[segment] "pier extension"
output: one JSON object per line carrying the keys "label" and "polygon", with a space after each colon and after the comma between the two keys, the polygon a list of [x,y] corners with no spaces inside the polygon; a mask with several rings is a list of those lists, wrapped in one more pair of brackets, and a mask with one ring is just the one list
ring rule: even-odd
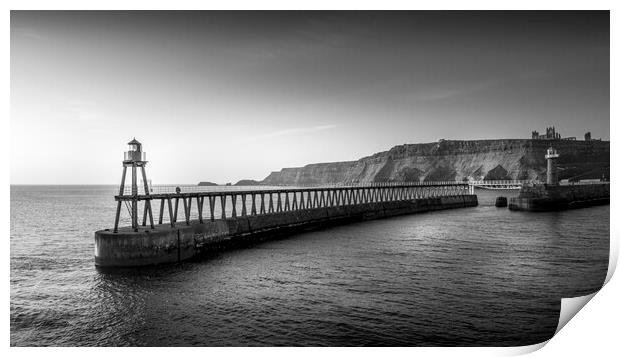
{"label": "pier extension", "polygon": [[561,186],[558,181],[556,162],[559,157],[559,153],[553,147],[549,147],[545,156],[547,160],[547,179],[545,184],[532,184],[524,185],[520,190],[518,197],[514,197],[510,199],[509,209],[515,211],[531,211],[535,212],[546,211],[554,211],[610,204],[610,187],[609,182],[604,181],[580,183],[569,183]]}

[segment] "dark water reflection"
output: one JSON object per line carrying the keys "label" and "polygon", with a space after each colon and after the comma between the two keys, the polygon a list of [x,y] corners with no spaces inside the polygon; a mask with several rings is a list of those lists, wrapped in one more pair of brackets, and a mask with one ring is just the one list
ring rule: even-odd
{"label": "dark water reflection", "polygon": [[308,345],[408,345],[486,345],[505,346],[538,343],[551,337],[557,325],[561,298],[587,294],[599,289],[606,275],[609,246],[609,206],[550,213],[511,212],[493,206],[497,191],[479,191],[480,207],[400,217],[343,226],[293,236],[287,239],[263,243],[252,248],[221,253],[204,260],[145,269],[105,271],[96,270],[93,263],[93,230],[109,226],[114,213],[111,187],[11,187],[11,345],[61,345],[146,346],[181,345],[213,346]]}

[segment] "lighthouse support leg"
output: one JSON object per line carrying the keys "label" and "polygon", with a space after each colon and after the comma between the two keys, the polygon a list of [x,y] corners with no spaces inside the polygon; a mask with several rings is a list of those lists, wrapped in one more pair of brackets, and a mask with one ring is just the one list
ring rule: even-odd
{"label": "lighthouse support leg", "polygon": [[115,218],[114,231],[112,232],[117,233],[118,231],[118,227],[120,214],[121,208],[121,201],[118,201],[117,206],[116,214]]}
{"label": "lighthouse support leg", "polygon": [[150,223],[151,229],[152,229],[156,228],[154,226],[153,214],[152,211],[151,200],[147,200],[146,202],[148,206],[149,216]]}
{"label": "lighthouse support leg", "polygon": [[125,166],[123,166],[123,170],[122,175],[121,182],[119,190],[119,195],[123,195],[124,193],[124,187],[126,175],[127,167]]}
{"label": "lighthouse support leg", "polygon": [[[118,227],[120,215],[121,207],[122,204],[121,201],[118,201],[115,219],[114,229],[114,233],[118,233]],[[122,175],[121,182],[119,190],[119,195],[123,195],[124,191],[124,186],[126,175],[127,166],[123,166],[123,170]]]}

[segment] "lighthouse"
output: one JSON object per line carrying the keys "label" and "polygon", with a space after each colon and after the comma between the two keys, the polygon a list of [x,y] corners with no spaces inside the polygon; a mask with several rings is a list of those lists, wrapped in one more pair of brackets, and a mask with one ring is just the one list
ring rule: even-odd
{"label": "lighthouse", "polygon": [[[147,163],[146,158],[146,153],[142,151],[142,144],[134,138],[128,144],[128,151],[124,152],[123,167],[121,182],[119,192],[119,196],[125,196],[125,184],[127,169],[129,166],[131,169],[131,190],[130,194],[132,197],[130,211],[133,231],[138,231],[138,196],[139,192],[137,181],[137,170],[140,169],[144,186],[144,195],[149,196],[148,182],[146,177],[145,168]],[[150,225],[153,230],[154,226],[150,199],[146,198],[144,206],[144,212],[142,225],[146,226],[147,214],[150,219]],[[118,227],[122,202],[118,200],[114,229],[114,233],[118,232]]]}
{"label": "lighthouse", "polygon": [[556,160],[558,159],[559,155],[553,147],[549,147],[545,156],[547,160],[547,182],[546,180],[547,185],[557,185],[558,183],[557,171],[556,164]]}

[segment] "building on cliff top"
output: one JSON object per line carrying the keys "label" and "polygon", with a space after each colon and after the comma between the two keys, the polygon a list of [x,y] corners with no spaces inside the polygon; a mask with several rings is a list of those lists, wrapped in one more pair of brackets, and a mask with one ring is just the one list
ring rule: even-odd
{"label": "building on cliff top", "polygon": [[[570,137],[562,138],[560,133],[556,130],[554,126],[550,127],[547,127],[546,130],[545,134],[541,134],[537,131],[532,131],[532,139],[537,140],[576,140],[576,137]],[[589,132],[585,135],[585,141],[591,140],[590,138],[591,136]]]}
{"label": "building on cliff top", "polygon": [[543,135],[539,134],[538,131],[532,131],[532,139],[561,139],[561,137],[560,133],[556,131],[555,127],[551,127],[547,127],[546,129],[546,133]]}

